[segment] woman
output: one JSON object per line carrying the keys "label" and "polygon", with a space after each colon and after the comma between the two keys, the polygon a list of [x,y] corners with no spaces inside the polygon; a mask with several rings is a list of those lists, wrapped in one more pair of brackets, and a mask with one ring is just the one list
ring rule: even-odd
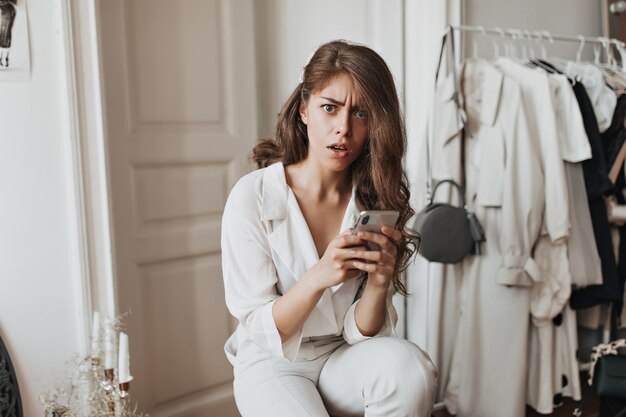
{"label": "woman", "polygon": [[[394,289],[407,295],[399,276],[415,249],[417,237],[403,227],[414,213],[409,204],[409,192],[401,164],[407,143],[392,75],[382,58],[368,47],[336,41],[321,45],[304,69],[302,80],[284,106],[279,117],[276,140],[263,140],[254,149],[253,158],[262,168],[243,177],[231,191],[224,212],[222,231],[223,272],[227,307],[240,323],[224,348],[234,368],[234,396],[242,417],[281,416],[430,416],[436,385],[436,371],[427,354],[409,341],[393,337],[397,316],[390,299]],[[361,209],[389,209],[401,212],[395,229],[383,226],[381,233],[349,233]],[[367,241],[380,245],[380,251],[367,251]]]}

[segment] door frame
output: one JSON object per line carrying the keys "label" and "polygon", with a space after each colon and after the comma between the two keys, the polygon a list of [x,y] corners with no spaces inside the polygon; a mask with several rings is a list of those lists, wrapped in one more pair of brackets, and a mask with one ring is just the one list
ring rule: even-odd
{"label": "door frame", "polygon": [[97,310],[105,317],[117,317],[117,298],[114,275],[115,265],[112,229],[111,225],[110,186],[108,171],[101,70],[97,8],[97,0],[61,0],[63,52],[65,74],[67,133],[71,149],[74,192],[73,213],[77,232],[75,245],[78,249],[76,264],[78,268],[76,287],[79,327],[79,345],[84,353],[88,353],[92,322],[91,312]]}

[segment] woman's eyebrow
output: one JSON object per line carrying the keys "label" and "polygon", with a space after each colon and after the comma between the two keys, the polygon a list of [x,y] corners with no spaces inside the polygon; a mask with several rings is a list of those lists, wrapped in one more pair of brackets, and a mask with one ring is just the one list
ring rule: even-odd
{"label": "woman's eyebrow", "polygon": [[345,105],[345,102],[342,102],[337,100],[333,98],[320,96],[320,98],[327,100],[333,103],[334,104],[341,105],[341,106]]}
{"label": "woman's eyebrow", "polygon": [[[337,100],[330,97],[328,97],[320,96],[320,98],[327,100],[334,104],[344,106],[346,102],[342,102]],[[360,105],[357,103],[355,103],[352,108],[355,109],[361,109]]]}

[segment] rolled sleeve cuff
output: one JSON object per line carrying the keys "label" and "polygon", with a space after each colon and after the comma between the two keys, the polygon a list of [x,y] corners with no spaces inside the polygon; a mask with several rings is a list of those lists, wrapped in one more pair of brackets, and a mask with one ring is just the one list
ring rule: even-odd
{"label": "rolled sleeve cuff", "polygon": [[541,274],[539,268],[533,258],[521,256],[509,256],[505,255],[503,259],[503,263],[498,272],[497,282],[502,285],[517,286],[532,286],[534,282],[537,282],[541,280]]}
{"label": "rolled sleeve cuff", "polygon": [[388,306],[386,310],[385,322],[377,334],[373,336],[364,336],[359,330],[356,323],[355,314],[356,305],[358,304],[359,300],[358,300],[351,305],[351,306],[348,310],[344,319],[343,337],[349,345],[353,345],[368,339],[375,337],[392,336],[396,336],[394,327],[392,326],[391,313]]}
{"label": "rolled sleeve cuff", "polygon": [[298,354],[303,333],[302,330],[283,343],[279,332],[273,318],[272,310],[275,300],[262,307],[258,313],[261,318],[265,345],[272,354],[277,357],[286,359],[287,361],[292,362],[295,360]]}

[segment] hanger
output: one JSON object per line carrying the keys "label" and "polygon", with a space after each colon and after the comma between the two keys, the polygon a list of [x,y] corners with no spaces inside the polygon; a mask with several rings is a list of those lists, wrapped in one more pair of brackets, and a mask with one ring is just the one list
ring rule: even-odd
{"label": "hanger", "polygon": [[[494,58],[498,58],[500,54],[499,53],[499,49],[496,41],[492,38],[491,40],[494,52]],[[481,25],[477,26],[483,36],[486,36],[487,34],[486,30],[485,30],[484,26]],[[474,58],[478,58],[476,54],[474,52]]]}
{"label": "hanger", "polygon": [[530,31],[528,30],[524,30],[523,33],[526,36],[529,54],[529,58],[532,60],[535,59],[535,55],[534,40]]}
{"label": "hanger", "polygon": [[[554,67],[558,72],[565,73],[565,69],[567,64],[567,61],[563,59],[558,57],[552,56],[544,60]],[[549,31],[543,30],[540,32],[549,40],[550,44],[554,44],[554,39]]]}
{"label": "hanger", "polygon": [[529,55],[527,45],[526,46],[525,41],[524,32],[521,30],[514,30],[517,36],[518,42],[521,48],[522,52],[521,60],[524,61],[528,61],[529,59]]}
{"label": "hanger", "polygon": [[517,51],[518,31],[513,29],[509,29],[505,32],[509,33],[510,36],[512,40],[511,45],[511,55],[509,58],[515,61],[519,62]]}
{"label": "hanger", "polygon": [[516,31],[518,35],[518,42],[520,46],[522,52],[522,56],[521,57],[522,61],[527,61],[530,59],[530,55],[528,43],[528,39],[526,36],[525,32],[522,30],[516,30]]}
{"label": "hanger", "polygon": [[576,57],[576,62],[579,63],[581,62],[581,58],[583,49],[585,45],[585,40],[584,36],[580,35],[578,35],[579,40],[580,38],[581,43],[579,49],[577,50]]}
{"label": "hanger", "polygon": [[[547,50],[543,42],[541,42],[544,38],[543,33],[539,31],[535,31],[531,34],[536,34],[537,38],[536,41],[541,48],[541,59],[532,59],[531,62],[535,67],[539,67],[552,74],[559,73],[559,71],[553,65],[548,62]],[[546,39],[550,39],[551,42],[554,42],[549,32],[545,31],[547,34]]]}
{"label": "hanger", "polygon": [[530,55],[528,51],[528,46],[526,43],[526,36],[523,30],[518,29],[518,30],[514,31],[517,33],[519,44],[522,49],[522,61],[527,61],[530,59]]}
{"label": "hanger", "polygon": [[619,41],[615,40],[611,41],[614,42],[617,49],[620,55],[621,67],[621,72],[626,72],[626,48],[625,48],[623,43]]}
{"label": "hanger", "polygon": [[510,55],[509,47],[508,47],[505,33],[503,29],[499,27],[496,27],[493,29],[499,33],[501,38],[502,38],[502,42],[504,47],[504,55],[505,57],[509,57]]}
{"label": "hanger", "polygon": [[605,81],[613,90],[622,91],[626,88],[626,75],[620,71],[616,64],[612,49],[611,47],[612,43],[610,39],[603,37],[598,39],[600,40],[604,49],[606,57],[606,62],[602,63],[598,58],[594,62],[599,62],[596,66],[603,72]]}
{"label": "hanger", "polygon": [[554,44],[554,39],[551,34],[548,30],[543,30],[539,32],[545,35],[548,40],[549,40],[550,44]]}
{"label": "hanger", "polygon": [[596,44],[593,45],[594,58],[593,62],[596,66],[600,65],[600,61],[601,49],[600,45]]}
{"label": "hanger", "polygon": [[477,50],[478,49],[477,42],[475,36],[472,36],[472,58],[474,59],[478,59],[478,55]]}
{"label": "hanger", "polygon": [[538,46],[540,47],[541,59],[546,60],[547,60],[547,50],[545,47],[544,43],[542,42],[543,38],[541,32],[537,31],[533,31],[531,32],[530,33],[532,39],[532,35],[535,35],[536,37],[535,41]]}
{"label": "hanger", "polygon": [[[499,48],[495,39],[491,38],[492,44],[494,51],[494,58],[499,58],[500,54],[499,52]],[[478,26],[479,30],[481,31],[483,35],[486,35],[487,33],[484,27],[482,26]]]}

